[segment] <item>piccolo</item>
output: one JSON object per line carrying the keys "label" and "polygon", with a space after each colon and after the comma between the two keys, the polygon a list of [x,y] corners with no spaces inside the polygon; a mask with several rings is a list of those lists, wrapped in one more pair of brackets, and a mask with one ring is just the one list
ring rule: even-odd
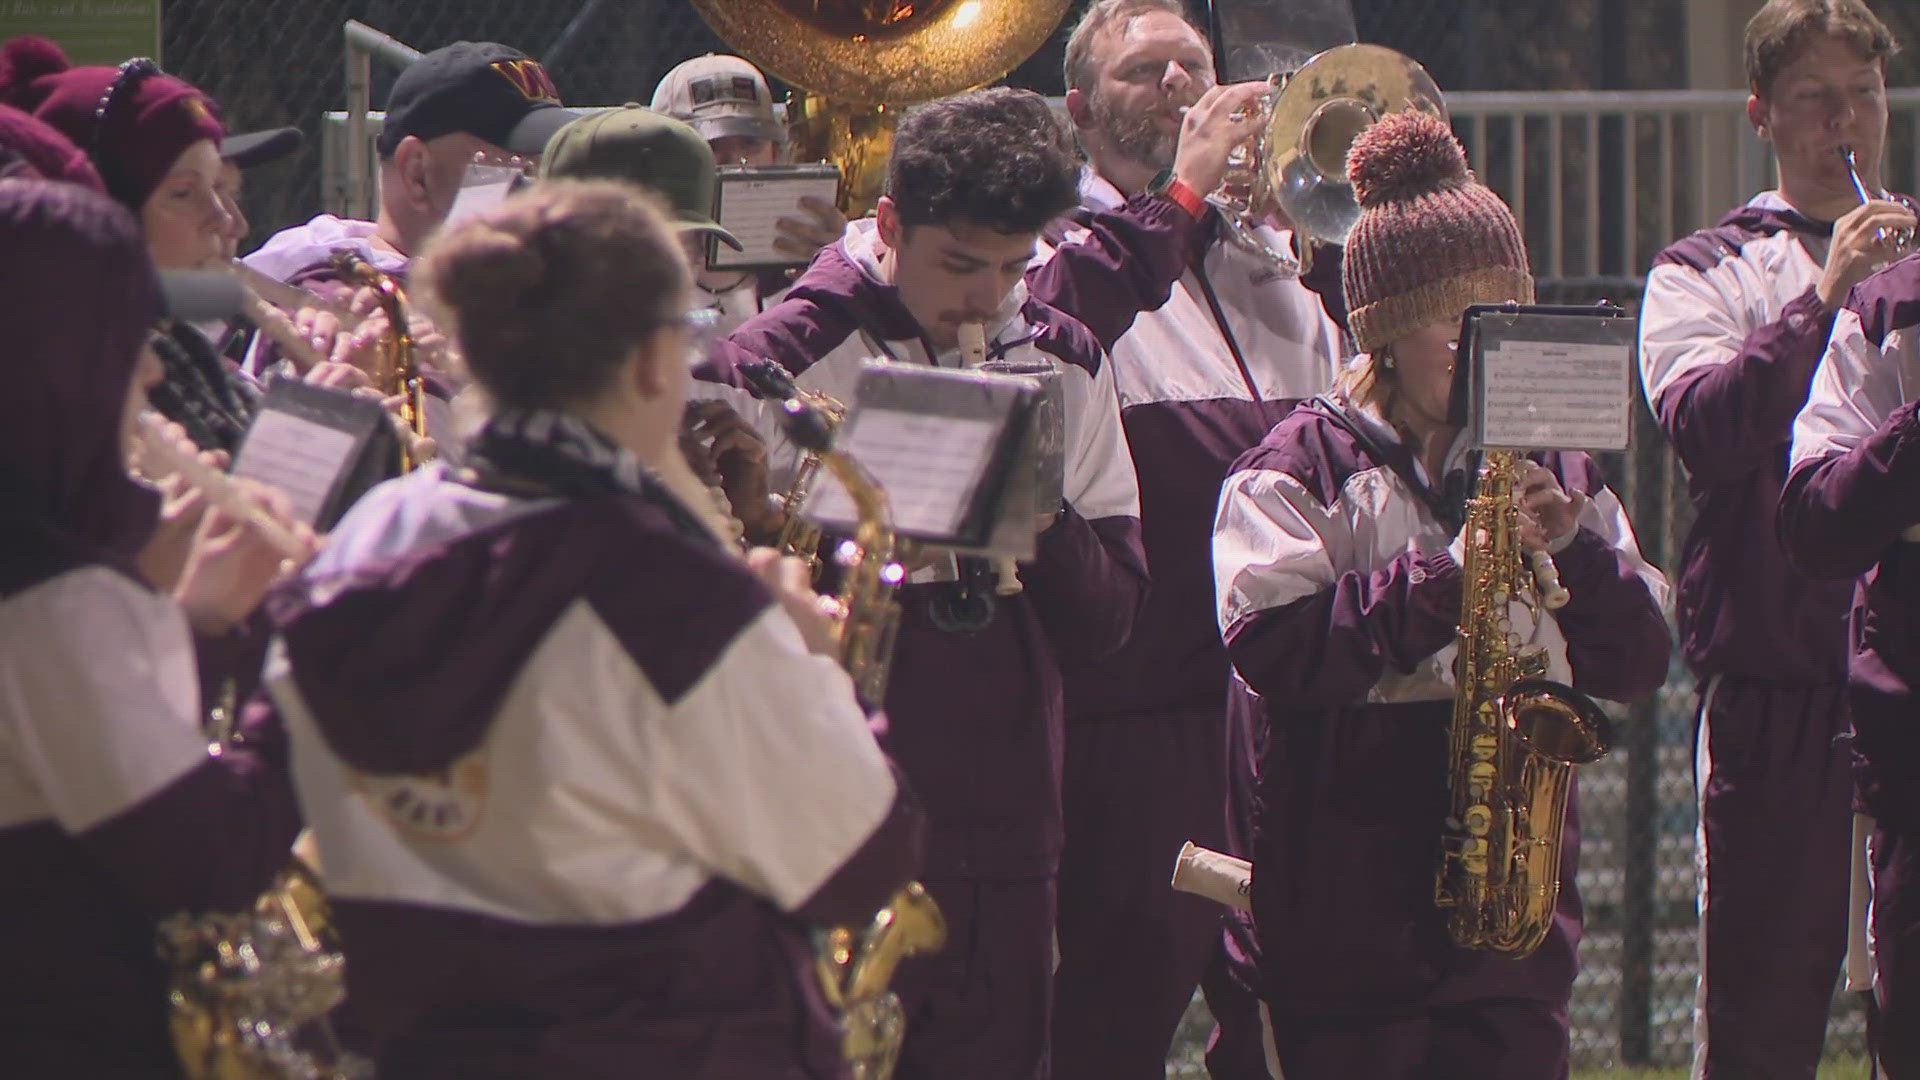
{"label": "piccolo", "polygon": [[152,464],[157,472],[177,474],[190,486],[201,493],[212,506],[248,525],[286,558],[303,561],[311,554],[311,546],[292,530],[273,518],[241,491],[233,478],[202,461],[198,455],[180,446],[165,419],[149,409],[139,416],[141,457]]}

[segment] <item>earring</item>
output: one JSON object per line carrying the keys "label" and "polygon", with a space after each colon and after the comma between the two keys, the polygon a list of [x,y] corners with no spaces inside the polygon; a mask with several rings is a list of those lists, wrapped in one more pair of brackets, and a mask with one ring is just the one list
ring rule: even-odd
{"label": "earring", "polygon": [[1380,361],[1386,370],[1394,370],[1396,366],[1395,358],[1391,351],[1383,350],[1379,355]]}

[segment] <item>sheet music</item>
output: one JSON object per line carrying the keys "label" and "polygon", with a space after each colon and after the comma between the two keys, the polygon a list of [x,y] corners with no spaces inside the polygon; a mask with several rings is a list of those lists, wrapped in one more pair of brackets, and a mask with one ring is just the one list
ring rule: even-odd
{"label": "sheet music", "polygon": [[263,409],[249,431],[233,469],[234,475],[257,480],[281,489],[290,498],[295,518],[312,527],[339,479],[351,465],[358,440],[354,434],[279,410]]}
{"label": "sheet music", "polygon": [[[1002,425],[991,420],[865,408],[848,430],[844,449],[887,491],[896,532],[948,536],[960,530],[990,460]],[[805,512],[809,518],[846,521],[858,518],[852,500],[842,485],[823,469]]]}
{"label": "sheet music", "polygon": [[737,252],[724,243],[716,242],[709,263],[713,268],[766,265],[802,265],[808,260],[774,249],[773,242],[780,234],[776,223],[782,217],[808,218],[810,213],[799,205],[802,197],[811,196],[832,204],[838,192],[838,172],[771,173],[754,171],[737,174],[721,173],[716,220],[742,243],[744,250]]}
{"label": "sheet music", "polygon": [[1626,450],[1630,443],[1632,395],[1632,349],[1623,345],[1507,339],[1482,352],[1483,380],[1482,443],[1487,446],[1533,449]]}
{"label": "sheet music", "polygon": [[518,184],[524,180],[524,175],[519,169],[507,166],[475,164],[469,167],[456,194],[455,200],[440,228],[444,230],[457,223],[500,204],[515,191]]}

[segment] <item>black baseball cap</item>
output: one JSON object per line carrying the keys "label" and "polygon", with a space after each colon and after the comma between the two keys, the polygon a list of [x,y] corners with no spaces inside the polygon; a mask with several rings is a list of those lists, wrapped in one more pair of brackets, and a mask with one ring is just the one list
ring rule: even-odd
{"label": "black baseball cap", "polygon": [[384,126],[378,142],[379,153],[386,158],[409,135],[425,140],[463,131],[515,154],[538,155],[552,135],[577,115],[561,106],[558,92],[543,66],[523,53],[499,43],[462,41],[431,51],[409,65],[397,78],[388,99]]}
{"label": "black baseball cap", "polygon": [[223,160],[245,169],[280,159],[297,150],[304,143],[304,135],[298,127],[280,127],[239,134],[229,134],[221,142],[220,155]]}

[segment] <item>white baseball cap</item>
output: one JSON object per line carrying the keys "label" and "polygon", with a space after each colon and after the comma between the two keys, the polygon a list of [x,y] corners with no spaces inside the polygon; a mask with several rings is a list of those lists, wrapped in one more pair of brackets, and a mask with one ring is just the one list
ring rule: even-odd
{"label": "white baseball cap", "polygon": [[656,86],[650,108],[687,123],[708,140],[744,136],[786,143],[787,131],[775,115],[770,88],[761,72],[745,59],[728,55],[709,54],[685,61],[670,70]]}

